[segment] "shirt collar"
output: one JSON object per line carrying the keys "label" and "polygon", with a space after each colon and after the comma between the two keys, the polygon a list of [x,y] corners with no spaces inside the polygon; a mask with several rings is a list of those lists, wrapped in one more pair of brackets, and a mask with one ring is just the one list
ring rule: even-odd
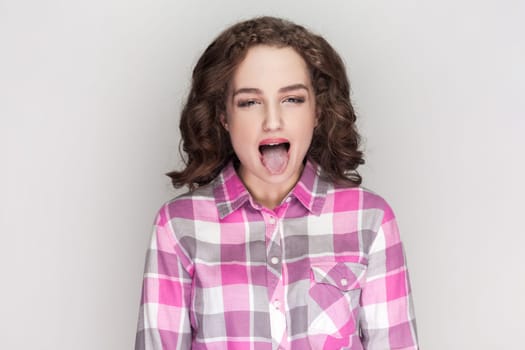
{"label": "shirt collar", "polygon": [[[220,218],[224,218],[246,203],[250,201],[250,195],[236,171],[231,160],[220,173],[214,181],[213,186],[214,195]],[[321,177],[321,168],[308,160],[305,165],[303,171],[299,180],[287,197],[294,197],[307,209],[313,214],[319,216],[322,211],[330,183]]]}
{"label": "shirt collar", "polygon": [[330,182],[323,178],[321,167],[308,160],[307,161],[299,180],[292,190],[291,195],[297,198],[301,204],[313,214],[319,216],[322,211],[330,184]]}

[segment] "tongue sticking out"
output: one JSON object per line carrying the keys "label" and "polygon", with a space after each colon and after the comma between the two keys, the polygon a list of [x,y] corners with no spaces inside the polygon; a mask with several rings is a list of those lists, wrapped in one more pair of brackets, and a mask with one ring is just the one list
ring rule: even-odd
{"label": "tongue sticking out", "polygon": [[287,147],[283,144],[272,146],[263,146],[261,149],[262,159],[262,163],[271,174],[278,174],[282,172],[286,166],[288,162],[288,152]]}

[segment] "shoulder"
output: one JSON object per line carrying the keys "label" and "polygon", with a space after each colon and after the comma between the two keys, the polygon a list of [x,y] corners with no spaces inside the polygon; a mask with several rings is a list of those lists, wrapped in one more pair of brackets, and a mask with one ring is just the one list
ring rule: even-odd
{"label": "shoulder", "polygon": [[195,220],[206,217],[217,217],[217,212],[215,198],[213,192],[213,188],[212,184],[208,184],[191,191],[189,191],[179,195],[165,202],[158,211],[158,217],[163,219],[164,222],[180,219]]}
{"label": "shoulder", "polygon": [[366,214],[375,214],[374,216],[380,217],[382,223],[389,221],[395,218],[392,208],[385,198],[373,191],[365,187],[360,186],[356,187],[351,187],[339,186],[335,185],[328,193],[328,197],[332,203],[334,212],[345,211],[360,211]]}

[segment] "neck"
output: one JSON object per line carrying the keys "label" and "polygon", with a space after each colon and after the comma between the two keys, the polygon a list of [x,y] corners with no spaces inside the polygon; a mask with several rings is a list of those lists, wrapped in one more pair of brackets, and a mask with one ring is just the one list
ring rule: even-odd
{"label": "neck", "polygon": [[244,174],[242,165],[239,170],[239,175],[248,190],[256,202],[269,209],[273,209],[279,205],[296,184],[299,179],[302,169],[294,176],[287,181],[282,183],[269,183],[255,177]]}
{"label": "neck", "polygon": [[258,203],[264,207],[272,210],[276,208],[282,201],[288,192],[287,192],[283,195],[280,193],[271,194],[269,193],[265,193],[264,196],[258,196],[255,194],[249,189],[250,192],[256,201]]}

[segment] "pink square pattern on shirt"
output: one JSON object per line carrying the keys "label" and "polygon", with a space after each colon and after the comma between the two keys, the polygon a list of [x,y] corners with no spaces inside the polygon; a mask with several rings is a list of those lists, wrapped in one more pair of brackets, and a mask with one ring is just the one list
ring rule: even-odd
{"label": "pink square pattern on shirt", "polygon": [[418,349],[415,319],[405,255],[393,211],[383,198],[362,187],[349,188],[335,185],[325,179],[320,168],[308,161],[297,184],[279,206],[273,210],[263,208],[254,201],[238,176],[232,163],[228,164],[213,182],[169,201],[160,208],[154,226],[150,247],[147,252],[140,312],[135,346],[135,350],[186,349],[253,349],[257,350],[298,349],[330,350],[341,349]]}

